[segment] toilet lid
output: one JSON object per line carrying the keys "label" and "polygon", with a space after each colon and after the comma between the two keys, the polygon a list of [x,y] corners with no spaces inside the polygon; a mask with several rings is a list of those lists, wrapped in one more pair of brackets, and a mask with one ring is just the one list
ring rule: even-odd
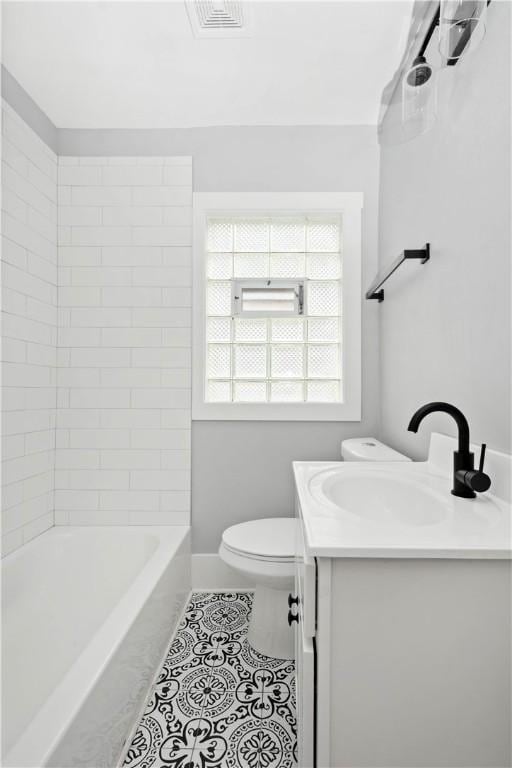
{"label": "toilet lid", "polygon": [[272,518],[246,522],[232,526],[224,531],[222,538],[224,545],[234,551],[249,555],[256,558],[264,558],[293,559],[295,555],[296,522],[294,518]]}

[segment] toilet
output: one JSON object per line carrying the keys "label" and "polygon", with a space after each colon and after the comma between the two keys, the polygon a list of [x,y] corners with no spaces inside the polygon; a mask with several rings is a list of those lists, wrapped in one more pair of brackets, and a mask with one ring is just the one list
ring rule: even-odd
{"label": "toilet", "polygon": [[[295,524],[295,518],[271,518],[251,521],[231,526],[224,531],[219,551],[222,560],[245,577],[256,584],[248,632],[248,642],[258,653],[274,658],[291,660],[294,656],[294,633],[288,622],[288,597],[294,586]],[[348,439],[342,442],[341,453],[344,461],[411,461],[408,457],[392,449],[373,437]]]}
{"label": "toilet", "polygon": [[279,659],[292,659],[294,655],[294,636],[293,627],[288,624],[288,596],[294,585],[296,523],[294,518],[272,518],[250,521],[232,526],[224,531],[219,551],[222,560],[246,578],[256,583],[248,631],[248,641],[254,650],[266,656]]}
{"label": "toilet", "polygon": [[344,461],[411,461],[410,458],[396,451],[373,437],[352,438],[342,441],[341,446],[341,456]]}

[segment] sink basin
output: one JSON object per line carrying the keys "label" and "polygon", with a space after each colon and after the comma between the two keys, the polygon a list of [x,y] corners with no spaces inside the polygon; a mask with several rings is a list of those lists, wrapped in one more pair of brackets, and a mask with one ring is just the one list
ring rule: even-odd
{"label": "sink basin", "polygon": [[433,433],[427,462],[297,462],[293,463],[297,502],[297,511],[304,523],[304,540],[308,555],[323,557],[418,558],[512,558],[511,533],[512,510],[509,482],[512,475],[512,457],[493,450],[488,451],[487,457],[495,493],[482,493],[472,500],[451,495],[453,463],[453,453],[457,446],[456,439]]}
{"label": "sink basin", "polygon": [[322,473],[311,479],[310,489],[313,496],[320,500],[329,502],[343,510],[364,520],[387,525],[391,523],[409,527],[436,525],[445,520],[449,513],[449,505],[443,496],[417,481],[395,476],[391,474],[359,471],[353,474],[347,472],[340,476],[340,472]]}

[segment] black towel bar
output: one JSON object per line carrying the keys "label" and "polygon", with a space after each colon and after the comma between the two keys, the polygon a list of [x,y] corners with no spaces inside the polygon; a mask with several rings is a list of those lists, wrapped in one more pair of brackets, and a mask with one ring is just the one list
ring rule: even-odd
{"label": "black towel bar", "polygon": [[419,259],[422,264],[426,263],[430,257],[430,245],[428,242],[423,249],[413,250],[404,250],[396,260],[387,268],[379,273],[365,295],[366,299],[376,299],[381,303],[384,299],[384,291],[381,287],[386,281],[398,268],[404,261],[411,259]]}

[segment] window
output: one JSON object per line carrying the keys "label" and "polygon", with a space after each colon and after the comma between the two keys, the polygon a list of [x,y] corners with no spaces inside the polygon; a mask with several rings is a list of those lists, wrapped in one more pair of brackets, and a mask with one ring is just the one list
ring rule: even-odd
{"label": "window", "polygon": [[243,419],[360,419],[360,221],[361,195],[283,195],[218,195],[195,195],[194,270],[194,418]]}

